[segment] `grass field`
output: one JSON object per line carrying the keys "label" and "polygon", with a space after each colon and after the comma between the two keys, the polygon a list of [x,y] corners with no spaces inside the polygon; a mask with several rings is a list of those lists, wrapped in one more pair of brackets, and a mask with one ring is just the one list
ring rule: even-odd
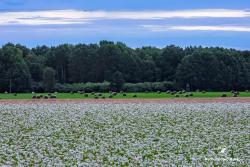
{"label": "grass field", "polygon": [[[122,99],[139,98],[143,98],[148,99],[153,98],[151,99],[162,98],[212,98],[221,97],[223,93],[224,94],[227,94],[227,97],[232,97],[232,93],[230,92],[208,92],[204,93],[200,92],[192,92],[193,96],[185,97],[186,94],[177,94],[180,96],[178,97],[175,95],[168,94],[164,92],[160,93],[151,92],[153,93],[126,93],[126,97],[121,93],[116,93],[118,94],[114,96],[111,98],[118,99]],[[74,94],[68,93],[57,93],[55,94],[58,100],[59,99],[93,99],[96,97],[100,98],[106,97],[104,98],[109,98],[110,94],[108,93],[98,93],[94,94],[88,93],[86,98],[85,94],[75,93]],[[19,93],[15,95],[16,94],[7,94],[1,93],[0,95],[0,99],[31,99],[35,95],[41,95],[45,96],[49,94],[46,93],[33,94],[31,93]],[[250,97],[250,92],[240,92],[239,97]],[[136,95],[136,97],[133,96]]]}

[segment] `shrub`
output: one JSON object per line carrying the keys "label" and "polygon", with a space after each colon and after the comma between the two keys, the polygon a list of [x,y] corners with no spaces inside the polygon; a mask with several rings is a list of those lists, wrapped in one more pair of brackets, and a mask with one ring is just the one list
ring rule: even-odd
{"label": "shrub", "polygon": [[136,98],[137,96],[138,95],[133,95],[133,98]]}
{"label": "shrub", "polygon": [[180,97],[180,95],[176,94],[175,97]]}
{"label": "shrub", "polygon": [[84,94],[85,97],[88,97],[88,94]]}
{"label": "shrub", "polygon": [[31,99],[36,99],[38,97],[35,95],[31,97],[33,98]]}
{"label": "shrub", "polygon": [[123,96],[127,96],[128,95],[124,93]]}
{"label": "shrub", "polygon": [[143,83],[125,83],[123,86],[123,90],[126,90],[128,92],[143,92],[148,93],[148,91],[155,91],[155,92],[159,91],[163,92],[167,90],[174,89],[174,84],[171,82],[145,82]]}
{"label": "shrub", "polygon": [[185,97],[189,97],[189,94],[186,94]]}
{"label": "shrub", "polygon": [[14,93],[13,96],[17,96],[17,93]]}
{"label": "shrub", "polygon": [[111,95],[109,95],[109,98],[113,98],[113,96]]}
{"label": "shrub", "polygon": [[190,93],[189,96],[193,96],[193,93]]}
{"label": "shrub", "polygon": [[48,99],[48,96],[44,96],[44,99]]}
{"label": "shrub", "polygon": [[109,82],[97,83],[93,83],[87,82],[89,83],[81,83],[65,84],[56,84],[55,89],[55,90],[59,92],[63,92],[67,93],[72,91],[77,92],[79,91],[84,92],[90,93],[91,92],[108,92],[109,90],[110,83]]}

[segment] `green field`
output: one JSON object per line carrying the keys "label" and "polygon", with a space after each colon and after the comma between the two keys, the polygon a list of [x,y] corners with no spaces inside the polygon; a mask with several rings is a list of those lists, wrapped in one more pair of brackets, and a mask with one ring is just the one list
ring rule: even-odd
{"label": "green field", "polygon": [[[223,93],[224,94],[227,94],[227,97],[232,97],[232,93],[230,92],[208,92],[204,93],[200,92],[192,92],[193,96],[185,97],[186,94],[177,94],[180,96],[178,97],[175,95],[168,94],[164,92],[160,93],[151,92],[153,93],[126,93],[126,97],[125,95],[124,97],[122,93],[117,93],[117,95],[116,95],[111,98],[116,99],[143,98],[147,99],[154,98],[212,98],[221,97]],[[70,94],[72,93],[57,93],[53,95],[56,95],[57,99],[93,99],[96,97],[100,98],[106,97],[104,98],[109,98],[110,94],[108,93],[97,93],[93,95],[94,94],[88,93],[82,94],[78,93]],[[49,94],[46,93],[33,94],[31,93],[19,93],[15,95],[16,94],[7,94],[1,93],[0,95],[0,99],[32,99],[32,96],[37,95],[41,95],[45,96]],[[240,92],[239,97],[250,97],[250,92]],[[89,95],[86,98],[85,94]],[[133,96],[136,95],[136,97]]]}

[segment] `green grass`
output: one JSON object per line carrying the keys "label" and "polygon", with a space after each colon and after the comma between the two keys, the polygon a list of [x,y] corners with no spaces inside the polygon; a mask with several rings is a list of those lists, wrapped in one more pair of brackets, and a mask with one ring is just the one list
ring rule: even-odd
{"label": "green grass", "polygon": [[[160,93],[162,94],[154,93],[127,93],[126,92],[127,96],[123,96],[123,94],[119,93],[118,92],[116,96],[113,96],[113,99],[129,99],[143,98],[147,99],[154,98],[176,98],[175,95],[168,94],[164,92]],[[198,92],[193,92],[193,96],[189,97],[185,97],[185,94],[179,94],[180,97],[177,97],[180,98],[211,98],[222,97],[220,96],[226,92],[205,92],[207,93]],[[90,93],[88,93],[88,97],[85,97],[84,94],[76,93],[73,94],[69,93],[56,93],[57,99],[95,99],[93,98],[97,95],[93,95]],[[0,95],[0,99],[32,99],[32,96],[35,95],[47,95],[47,93],[39,93],[35,94],[27,93],[18,93],[15,97],[14,94],[5,94],[1,93]],[[240,92],[239,98],[240,97],[250,97],[250,92]],[[108,98],[110,94],[108,93],[102,93],[102,96],[99,96],[99,98],[103,97]],[[227,92],[226,91],[227,97],[232,97],[232,94],[229,92]],[[137,97],[135,98],[132,96],[137,95]]]}

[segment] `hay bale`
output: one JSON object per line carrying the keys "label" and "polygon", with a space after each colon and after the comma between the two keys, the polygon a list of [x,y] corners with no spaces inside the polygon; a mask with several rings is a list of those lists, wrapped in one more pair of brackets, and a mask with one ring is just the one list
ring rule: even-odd
{"label": "hay bale", "polygon": [[226,95],[225,93],[220,96],[222,97],[227,97],[227,93]]}

